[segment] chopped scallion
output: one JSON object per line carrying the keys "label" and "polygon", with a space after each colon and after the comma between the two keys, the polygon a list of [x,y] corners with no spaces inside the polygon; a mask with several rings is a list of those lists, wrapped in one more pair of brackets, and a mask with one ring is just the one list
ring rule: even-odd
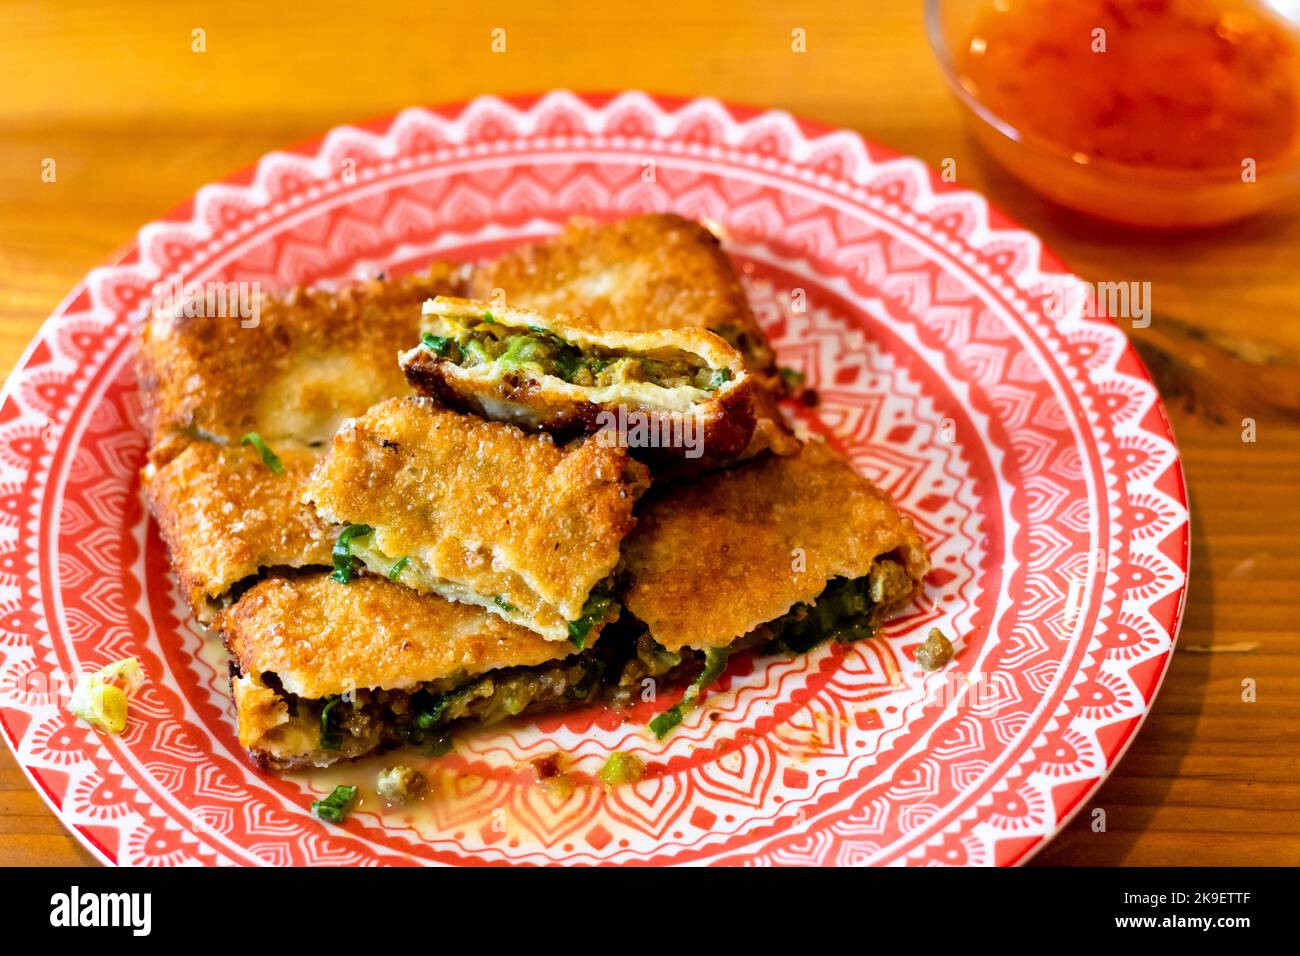
{"label": "chopped scallion", "polygon": [[705,666],[702,672],[689,686],[680,702],[652,719],[649,726],[658,739],[662,739],[671,729],[679,724],[689,712],[697,706],[704,690],[719,678],[726,666],[730,652],[728,648],[710,648],[705,650]]}
{"label": "chopped scallion", "polygon": [[584,649],[590,632],[597,622],[604,619],[607,610],[613,601],[609,596],[601,594],[591,594],[582,608],[583,613],[578,619],[568,622],[568,628],[569,640],[580,650]]}
{"label": "chopped scallion", "polygon": [[712,370],[705,388],[707,390],[716,390],[731,379],[731,369],[724,367]]}
{"label": "chopped scallion", "polygon": [[274,473],[279,474],[283,472],[283,465],[281,460],[266,444],[258,433],[250,432],[242,437],[241,444],[250,444],[260,453],[263,463]]}
{"label": "chopped scallion", "polygon": [[421,335],[421,344],[426,348],[441,356],[445,356],[448,352],[451,343],[451,339],[425,332]]}
{"label": "chopped scallion", "polygon": [[450,703],[450,698],[445,696],[437,699],[431,707],[416,714],[414,721],[416,727],[422,730],[426,730],[434,726],[441,721]]}
{"label": "chopped scallion", "polygon": [[342,697],[333,697],[323,707],[320,718],[320,748],[326,750],[339,750],[341,743],[341,734],[330,726],[331,713]]}
{"label": "chopped scallion", "polygon": [[358,797],[358,787],[349,785],[336,786],[325,800],[313,801],[311,805],[312,810],[319,818],[335,824],[342,824],[350,813]]}
{"label": "chopped scallion", "polygon": [[685,712],[683,708],[684,700],[653,718],[649,723],[649,727],[658,739],[662,739],[668,732],[682,721]]}
{"label": "chopped scallion", "polygon": [[644,772],[644,763],[634,755],[619,750],[611,753],[600,773],[600,779],[605,786],[611,788],[628,783],[633,783],[641,779]]}
{"label": "chopped scallion", "polygon": [[340,583],[347,584],[351,579],[353,571],[353,558],[351,552],[352,541],[356,538],[371,534],[374,530],[371,526],[363,524],[354,524],[347,527],[340,533],[332,550],[332,555],[335,569],[331,577]]}

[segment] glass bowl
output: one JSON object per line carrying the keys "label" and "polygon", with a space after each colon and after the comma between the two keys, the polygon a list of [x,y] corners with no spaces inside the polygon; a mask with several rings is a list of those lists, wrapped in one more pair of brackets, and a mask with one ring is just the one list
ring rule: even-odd
{"label": "glass bowl", "polygon": [[[1245,181],[1242,165],[1196,170],[1133,165],[1082,153],[1008,121],[979,100],[977,84],[961,73],[957,54],[970,44],[982,19],[994,9],[1006,10],[1007,0],[925,0],[927,36],[949,84],[965,110],[973,136],[996,161],[1038,193],[1062,205],[1102,219],[1139,227],[1172,229],[1213,225],[1236,220],[1267,210],[1295,210],[1300,192],[1300,136],[1284,154],[1257,163],[1253,182]],[[1269,13],[1300,46],[1300,27],[1280,16],[1294,0],[1273,0]],[[1259,11],[1264,8],[1258,3],[1236,4]]]}

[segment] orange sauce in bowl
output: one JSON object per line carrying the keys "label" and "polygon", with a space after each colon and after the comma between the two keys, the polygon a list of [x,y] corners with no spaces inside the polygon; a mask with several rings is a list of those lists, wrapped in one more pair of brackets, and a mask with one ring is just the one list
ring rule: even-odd
{"label": "orange sauce in bowl", "polygon": [[1205,0],[992,0],[975,24],[969,43],[955,54],[959,82],[978,102],[1011,127],[1066,149],[1079,164],[1095,159],[1155,170],[1200,171],[1239,171],[1247,159],[1261,165],[1293,155],[1300,146],[1300,54],[1295,33],[1255,5]]}

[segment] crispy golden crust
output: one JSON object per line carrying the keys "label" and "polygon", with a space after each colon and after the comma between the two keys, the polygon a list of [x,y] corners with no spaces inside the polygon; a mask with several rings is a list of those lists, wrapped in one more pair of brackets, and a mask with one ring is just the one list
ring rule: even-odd
{"label": "crispy golden crust", "polygon": [[646,624],[655,640],[667,648],[725,646],[801,602],[812,602],[832,577],[858,578],[867,574],[876,558],[890,553],[899,559],[918,586],[929,566],[928,554],[910,519],[900,514],[890,500],[822,441],[810,441],[793,456],[764,458],[687,484],[669,486],[648,496],[640,512],[638,527],[623,546],[629,585],[623,600],[628,610]]}
{"label": "crispy golden crust", "polygon": [[336,292],[297,289],[283,296],[262,297],[257,327],[243,328],[238,318],[152,315],[142,326],[137,372],[142,388],[153,463],[168,462],[194,438],[209,436],[233,445],[247,432],[257,432],[270,444],[326,442],[343,418],[358,414],[383,398],[410,393],[394,357],[417,337],[421,302],[431,296],[458,291],[457,273],[451,265],[438,264],[426,275],[365,282]]}
{"label": "crispy golden crust", "polygon": [[451,338],[490,310],[495,326],[524,333],[545,328],[580,350],[605,349],[657,360],[683,360],[696,367],[727,371],[728,379],[711,392],[691,387],[664,388],[634,380],[600,387],[582,386],[526,368],[505,369],[495,362],[465,368],[420,345],[403,354],[400,361],[409,382],[417,390],[455,409],[533,429],[545,429],[562,441],[601,430],[629,441],[630,454],[650,465],[657,474],[684,475],[710,470],[741,455],[751,443],[755,425],[752,401],[754,386],[741,354],[717,336],[701,329],[662,330],[642,333],[585,329],[526,310],[492,307],[487,303],[440,297],[425,304],[424,331]]}
{"label": "crispy golden crust", "polygon": [[647,470],[621,450],[593,440],[558,448],[548,434],[527,435],[512,426],[453,413],[426,399],[392,399],[344,425],[304,491],[324,519],[337,525],[362,524],[375,528],[373,535],[353,541],[352,552],[381,574],[388,570],[387,562],[408,556],[411,568],[399,580],[458,599],[479,603],[554,640],[568,640],[567,622],[580,618],[587,595],[616,567],[622,539],[633,526],[632,505],[648,483]]}
{"label": "crispy golden crust", "polygon": [[204,623],[215,613],[217,601],[235,585],[266,567],[329,565],[333,536],[300,499],[304,482],[321,457],[321,451],[291,447],[275,449],[283,465],[282,473],[275,473],[252,446],[223,447],[209,442],[195,442],[162,467],[147,466],[144,475],[145,491],[185,595],[196,617]]}
{"label": "crispy golden crust", "polygon": [[605,225],[575,220],[558,236],[547,241],[525,245],[475,269],[469,281],[469,298],[497,301],[494,291],[502,289],[509,304],[553,315],[562,313],[598,329],[633,331],[704,328],[739,346],[754,371],[774,371],[774,356],[752,312],[742,286],[715,236],[698,223],[673,214],[647,214]]}
{"label": "crispy golden crust", "polygon": [[754,378],[751,402],[756,425],[746,448],[737,458],[749,460],[765,450],[781,456],[795,454],[799,449],[800,443],[792,432],[778,405],[777,393],[772,390],[771,383]]}
{"label": "crispy golden crust", "polygon": [[323,573],[271,578],[258,583],[215,619],[226,645],[244,676],[275,674],[286,692],[308,699],[320,699],[354,689],[408,689],[420,683],[444,680],[455,682],[501,668],[538,665],[576,652],[572,644],[551,642],[473,606],[426,595],[378,577],[361,576],[343,585]]}
{"label": "crispy golden crust", "polygon": [[281,772],[315,766],[327,766],[337,761],[343,755],[325,751],[320,745],[319,721],[312,721],[310,715],[292,712],[288,702],[278,691],[266,686],[257,675],[237,675],[231,677],[231,692],[234,703],[238,738],[254,765],[263,770]]}

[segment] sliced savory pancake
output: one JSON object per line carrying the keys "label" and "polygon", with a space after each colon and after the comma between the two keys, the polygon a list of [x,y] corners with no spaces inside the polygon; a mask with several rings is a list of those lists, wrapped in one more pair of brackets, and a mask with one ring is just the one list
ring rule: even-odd
{"label": "sliced savory pancake", "polygon": [[441,297],[425,302],[420,345],[402,354],[400,363],[413,387],[451,407],[531,429],[544,429],[560,439],[601,431],[659,471],[683,474],[712,469],[745,452],[753,433],[752,381],[740,353],[713,334],[697,328],[639,333],[591,330],[521,309],[497,308],[470,300]]}
{"label": "sliced savory pancake", "polygon": [[[258,766],[279,770],[323,765],[406,744],[441,753],[452,725],[603,701],[621,705],[644,697],[647,682],[691,682],[684,700],[650,725],[660,736],[682,719],[738,649],[802,651],[823,640],[869,637],[888,613],[916,595],[929,561],[919,535],[886,497],[822,442],[799,447],[776,406],[781,389],[772,354],[729,261],[708,230],[677,216],[652,214],[608,226],[575,224],[556,240],[515,250],[467,275],[441,264],[426,275],[262,299],[257,323],[169,314],[151,317],[142,332],[139,372],[151,441],[145,488],[187,598],[201,621],[212,620],[230,649],[240,740]],[[673,478],[727,466],[700,479],[648,489],[651,476],[623,423],[598,417],[611,413],[640,413],[670,443],[645,446],[689,451],[685,421],[702,426],[700,463],[644,456]],[[410,398],[409,380],[433,398]]]}
{"label": "sliced savory pancake", "polygon": [[701,224],[671,213],[652,213],[604,224],[581,220],[570,223],[558,237],[521,246],[475,268],[468,281],[467,297],[559,316],[596,329],[634,332],[702,328],[717,334],[741,352],[760,392],[755,403],[757,423],[746,458],[766,449],[779,454],[791,454],[798,446],[775,403],[784,392],[772,349],[751,308],[740,280],[717,238]]}
{"label": "sliced savory pancake", "polygon": [[[610,621],[598,644],[581,649],[539,635],[469,603],[453,602],[365,573],[343,584],[320,572],[273,577],[254,586],[216,619],[238,671],[232,680],[241,742],[259,767],[280,770],[323,765],[402,745],[416,745],[435,755],[449,746],[448,732],[462,723],[491,723],[516,715],[603,702],[621,705],[643,698],[647,686],[691,681],[682,700],[651,720],[652,732],[663,737],[695,707],[735,651],[799,653],[825,640],[852,641],[870,637],[887,614],[914,596],[930,562],[917,533],[886,497],[822,442],[810,442],[796,456],[763,458],[691,483],[665,486],[646,499],[642,522],[625,543],[626,604],[631,613]],[[461,505],[480,515],[508,502],[496,467],[469,481],[482,487],[481,507],[461,496]],[[396,455],[402,443],[420,442],[420,435],[388,426],[382,434],[350,439],[356,444]],[[382,417],[393,418],[420,401],[404,400]],[[495,454],[491,437],[476,445],[484,459]],[[335,476],[345,482],[394,469]],[[414,455],[405,467],[420,473],[426,464]],[[411,513],[423,508],[407,486]],[[475,427],[490,430],[508,427],[480,421]],[[352,553],[373,532],[352,539]],[[411,565],[393,569],[401,579]]]}
{"label": "sliced savory pancake", "polygon": [[257,584],[215,619],[234,663],[232,682],[240,743],[260,768],[279,770],[321,766],[401,745],[417,745],[433,752],[444,745],[447,725],[462,720],[491,723],[514,715],[578,703],[589,697],[601,673],[590,650],[580,654],[570,643],[550,641],[474,606],[420,593],[379,577],[363,575],[343,586],[323,572],[265,579]]}
{"label": "sliced savory pancake", "polygon": [[624,544],[625,609],[644,623],[654,641],[668,650],[723,648],[742,638],[784,643],[795,651],[831,635],[846,639],[869,636],[883,617],[917,592],[930,564],[928,554],[910,519],[900,513],[889,499],[824,442],[810,441],[794,456],[763,458],[691,483],[666,486],[648,495],[638,513],[638,527]]}
{"label": "sliced savory pancake", "polygon": [[334,556],[341,580],[347,580],[354,557],[370,572],[451,600],[479,605],[501,617],[557,641],[571,640],[580,647],[587,636],[618,612],[604,584],[618,562],[622,540],[634,525],[633,504],[649,484],[648,471],[623,449],[591,439],[561,447],[547,434],[526,434],[514,426],[451,412],[429,399],[391,399],[343,425],[303,493],[324,520],[342,529]]}
{"label": "sliced savory pancake", "polygon": [[151,443],[143,485],[187,599],[200,622],[266,568],[329,565],[332,538],[301,499],[301,486],[340,422],[385,398],[410,393],[395,357],[418,333],[420,304],[428,297],[457,288],[453,266],[439,263],[423,275],[364,282],[338,291],[298,290],[260,300],[256,324],[245,328],[236,317],[187,316],[178,312],[153,314],[142,326],[137,367]]}
{"label": "sliced savory pancake", "polygon": [[296,289],[282,296],[261,296],[255,324],[246,328],[238,317],[196,316],[160,311],[142,325],[137,371],[143,394],[152,462],[164,464],[196,438],[233,446],[252,431],[274,447],[292,443],[305,446],[326,443],[344,418],[360,414],[377,401],[410,392],[394,357],[418,336],[420,302],[434,295],[455,293],[458,283],[454,266],[438,263],[426,274],[365,282],[336,291]]}
{"label": "sliced savory pancake", "polygon": [[275,451],[265,444],[259,449],[251,443],[229,447],[196,440],[164,465],[146,465],[143,476],[146,493],[184,594],[198,620],[205,623],[246,580],[257,576],[264,567],[329,566],[335,536],[300,499],[304,483],[323,453],[315,449],[287,446]]}
{"label": "sliced savory pancake", "polygon": [[713,331],[740,350],[754,372],[775,371],[773,354],[753,314],[741,283],[715,236],[698,223],[674,214],[654,213],[606,224],[575,220],[557,237],[521,246],[474,269],[468,285],[469,298],[503,303],[544,313],[580,317],[595,328],[624,331],[652,331],[695,327]]}

